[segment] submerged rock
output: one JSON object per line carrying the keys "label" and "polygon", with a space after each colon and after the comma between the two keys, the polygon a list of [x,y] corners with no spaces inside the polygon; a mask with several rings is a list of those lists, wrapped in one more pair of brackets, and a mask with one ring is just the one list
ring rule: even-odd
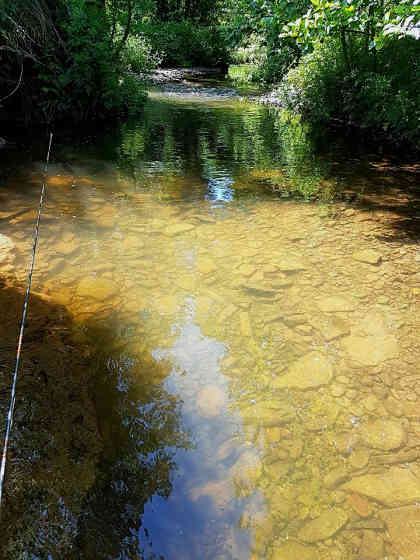
{"label": "submerged rock", "polygon": [[364,448],[360,448],[351,451],[349,459],[349,464],[353,469],[358,470],[366,467],[369,462],[370,454],[368,450]]}
{"label": "submerged rock", "polygon": [[185,233],[194,229],[195,227],[194,225],[186,223],[179,223],[171,225],[170,225],[166,227],[165,231],[166,235],[173,236],[180,234]]}
{"label": "submerged rock", "polygon": [[[358,494],[350,494],[347,498],[347,504],[361,517],[367,517],[371,514],[372,510],[372,506],[368,500],[365,497]],[[354,523],[352,526],[354,527]]]}
{"label": "submerged rock", "polygon": [[342,490],[355,492],[368,497],[389,507],[396,507],[409,504],[420,501],[420,468],[413,465],[408,468],[396,467],[392,467],[386,472],[382,474],[369,474],[354,478],[340,487]]}
{"label": "submerged rock", "polygon": [[199,272],[203,274],[209,274],[218,270],[218,266],[217,265],[210,257],[205,256],[200,258],[197,264]]}
{"label": "submerged rock", "polygon": [[396,338],[391,335],[379,338],[371,336],[360,336],[352,335],[342,340],[342,345],[344,349],[354,361],[366,366],[373,366],[382,363],[383,361],[398,357],[399,353],[399,346]]}
{"label": "submerged rock", "polygon": [[383,450],[388,451],[400,448],[406,442],[406,433],[400,421],[393,419],[378,419],[362,425],[360,431],[363,441],[370,447]]}
{"label": "submerged rock", "polygon": [[90,297],[102,301],[107,299],[114,295],[118,292],[118,288],[113,282],[106,279],[95,278],[91,277],[88,277],[81,280],[77,288],[77,295],[83,297]]}
{"label": "submerged rock", "polygon": [[336,508],[337,509],[331,509],[324,512],[317,518],[308,522],[298,533],[298,538],[305,542],[312,543],[328,539],[338,532],[348,521],[348,515],[344,510]]}
{"label": "submerged rock", "polygon": [[290,541],[279,547],[274,548],[272,560],[313,560],[317,553],[317,549],[313,547],[303,545],[297,542]]}
{"label": "submerged rock", "polygon": [[333,377],[334,373],[333,367],[324,354],[314,351],[304,356],[291,365],[285,374],[274,379],[272,386],[275,388],[294,388],[303,390],[316,388],[329,383]]}
{"label": "submerged rock", "polygon": [[291,255],[274,262],[275,266],[277,267],[279,271],[284,272],[296,272],[304,270],[308,267],[301,257]]}
{"label": "submerged rock", "polygon": [[420,506],[414,505],[388,510],[384,510],[379,513],[380,518],[385,522],[392,541],[394,550],[405,560],[416,560],[419,558],[420,544]]}
{"label": "submerged rock", "polygon": [[273,427],[282,425],[293,421],[296,417],[296,410],[292,403],[282,401],[272,400],[254,404],[242,409],[241,411],[242,419],[245,424],[255,424],[262,427]]}
{"label": "submerged rock", "polygon": [[323,328],[320,329],[326,341],[330,341],[350,334],[350,327],[348,323],[344,320],[337,316],[333,316]]}
{"label": "submerged rock", "polygon": [[383,558],[384,550],[384,541],[382,535],[376,531],[368,530],[363,530],[363,536],[362,541],[360,549],[360,557],[364,560],[377,560]]}
{"label": "submerged rock", "polygon": [[242,289],[252,295],[263,297],[274,297],[276,294],[276,290],[271,287],[264,284],[258,284],[258,283],[250,281],[242,284]]}
{"label": "submerged rock", "polygon": [[378,265],[382,262],[382,258],[380,254],[371,249],[365,249],[367,250],[356,251],[352,256],[354,260],[365,263],[373,265]]}

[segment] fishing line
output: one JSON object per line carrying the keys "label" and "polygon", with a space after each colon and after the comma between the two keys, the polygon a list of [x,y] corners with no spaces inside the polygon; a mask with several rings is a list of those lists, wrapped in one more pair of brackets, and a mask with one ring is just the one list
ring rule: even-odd
{"label": "fishing line", "polygon": [[13,424],[13,418],[15,405],[16,389],[19,368],[27,313],[34,266],[39,233],[39,228],[46,186],[46,180],[50,156],[53,134],[50,133],[48,150],[44,172],[44,177],[41,192],[37,218],[34,235],[30,268],[25,297],[18,341],[16,359],[11,392],[10,402],[7,419],[7,423],[4,442],[0,471],[0,518],[2,511],[2,507],[3,491],[8,449],[9,440]]}

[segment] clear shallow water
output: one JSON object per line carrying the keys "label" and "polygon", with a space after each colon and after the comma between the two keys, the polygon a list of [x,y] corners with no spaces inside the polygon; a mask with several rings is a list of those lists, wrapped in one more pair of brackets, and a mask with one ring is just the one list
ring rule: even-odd
{"label": "clear shallow water", "polygon": [[[31,473],[40,492],[19,496],[25,512],[22,531],[5,545],[11,558],[35,558],[296,559],[417,558],[420,480],[419,272],[418,221],[419,169],[414,165],[398,167],[385,160],[343,156],[343,148],[331,146],[319,156],[300,126],[288,124],[275,111],[236,100],[207,99],[151,98],[141,122],[129,123],[83,147],[57,146],[50,176],[33,287],[36,295],[70,312],[72,337],[82,348],[90,367],[79,370],[89,385],[93,412],[81,414],[77,393],[72,395],[76,426],[87,445],[67,441],[61,433],[50,433],[49,455],[35,439]],[[23,281],[40,181],[39,165],[28,164],[18,173],[8,173],[1,188],[0,231],[17,245],[2,269],[9,286]]]}

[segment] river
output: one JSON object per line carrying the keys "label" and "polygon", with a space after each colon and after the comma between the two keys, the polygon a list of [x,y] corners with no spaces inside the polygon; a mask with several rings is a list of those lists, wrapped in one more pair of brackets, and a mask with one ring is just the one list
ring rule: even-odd
{"label": "river", "polygon": [[[33,282],[32,314],[29,320],[7,484],[2,555],[9,559],[334,560],[420,559],[420,274],[419,270],[420,166],[369,153],[333,138],[318,144],[298,122],[287,120],[278,110],[245,101],[229,89],[193,83],[152,90],[142,117],[77,141],[55,141]],[[0,230],[3,324],[1,410],[7,409],[9,374],[42,176],[41,143],[23,154],[2,151],[0,195]]]}

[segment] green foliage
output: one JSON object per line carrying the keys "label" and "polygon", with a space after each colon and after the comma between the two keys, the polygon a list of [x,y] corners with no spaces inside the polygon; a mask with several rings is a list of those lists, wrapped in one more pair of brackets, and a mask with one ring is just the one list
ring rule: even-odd
{"label": "green foliage", "polygon": [[359,43],[351,45],[353,67],[350,73],[338,40],[331,39],[316,45],[314,51],[304,57],[298,67],[290,71],[280,87],[279,94],[286,108],[302,115],[305,120],[318,125],[336,120],[386,134],[399,142],[417,143],[420,138],[420,68],[419,45],[413,39],[389,40],[378,54],[377,64],[381,71],[373,71],[370,58]]}
{"label": "green foliage", "polygon": [[300,51],[292,41],[287,40],[283,40],[281,45],[271,51],[268,51],[258,67],[255,71],[253,76],[255,81],[269,83],[274,83],[279,82],[288,71],[292,67],[299,61],[301,55]]}
{"label": "green foliage", "polygon": [[[312,6],[303,16],[287,23],[283,28],[282,36],[294,38],[296,42],[305,46],[306,50],[311,50],[315,42],[328,38],[340,36],[342,48],[345,56],[350,56],[346,51],[348,41],[355,36],[363,38],[366,51],[373,51],[377,48],[383,48],[386,42],[386,36],[404,37],[408,35],[416,37],[415,26],[420,22],[420,0],[403,0],[399,1],[391,0],[337,0],[333,1],[325,0],[311,0]],[[351,65],[350,57],[345,64]]]}
{"label": "green foliage", "polygon": [[151,44],[145,36],[138,34],[134,35],[130,35],[128,38],[122,53],[122,60],[124,69],[129,72],[141,73],[145,71],[150,71],[160,65],[162,61],[158,52],[154,50]]}
{"label": "green foliage", "polygon": [[293,2],[286,0],[277,0],[270,2],[263,0],[232,0],[229,6],[225,11],[225,22],[227,39],[234,53],[234,60],[241,56],[244,62],[243,54],[253,53],[253,60],[248,60],[257,66],[253,76],[254,80],[271,83],[279,81],[282,77],[300,58],[301,50],[294,39],[281,36],[281,32],[285,24],[304,13],[308,6],[310,0],[300,0]]}
{"label": "green foliage", "polygon": [[229,39],[240,57],[253,51],[253,45],[259,45],[258,56],[253,62],[256,66],[253,76],[254,80],[270,83],[281,82],[280,94],[286,107],[314,123],[324,123],[336,120],[387,133],[399,141],[412,141],[419,136],[419,79],[420,42],[412,38],[420,38],[420,0],[302,0],[298,2],[254,0],[231,0],[230,19],[226,17]]}
{"label": "green foliage", "polygon": [[244,36],[238,43],[232,54],[232,61],[237,64],[254,64],[252,65],[260,64],[266,57],[266,50],[265,40],[263,36],[256,33],[252,33],[248,36]]}
{"label": "green foliage", "polygon": [[139,26],[138,30],[152,46],[153,52],[157,53],[163,66],[173,66],[177,67],[198,65],[211,66],[217,66],[223,64],[227,60],[228,56],[223,35],[218,27],[209,27],[199,26],[192,21],[187,20],[179,22],[165,22],[144,24]]}
{"label": "green foliage", "polygon": [[[130,23],[131,0],[115,0],[110,3],[112,10],[105,2],[90,0],[37,0],[35,4],[37,17],[33,18],[34,5],[28,0],[7,0],[0,16],[9,23],[0,36],[3,68],[8,68],[20,60],[25,78],[18,92],[7,104],[7,111],[12,113],[23,110],[25,119],[47,122],[68,119],[79,121],[101,118],[114,114],[132,113],[135,108],[139,108],[144,95],[139,93],[140,85],[135,91],[130,77],[124,75],[130,68],[124,48]],[[125,18],[124,31],[117,32],[117,18]],[[140,66],[141,51],[137,51],[136,64]],[[0,72],[0,82],[6,82],[6,75]],[[127,97],[135,93],[134,99]],[[22,14],[26,17],[14,18]]]}
{"label": "green foliage", "polygon": [[216,23],[220,5],[222,4],[221,0],[156,0],[155,5],[155,16],[158,21],[165,22],[173,22],[192,21],[196,24],[203,26],[213,25]]}
{"label": "green foliage", "polygon": [[228,77],[235,85],[248,84],[253,81],[253,74],[255,70],[255,66],[251,64],[241,64],[239,65],[230,65],[228,71]]}

